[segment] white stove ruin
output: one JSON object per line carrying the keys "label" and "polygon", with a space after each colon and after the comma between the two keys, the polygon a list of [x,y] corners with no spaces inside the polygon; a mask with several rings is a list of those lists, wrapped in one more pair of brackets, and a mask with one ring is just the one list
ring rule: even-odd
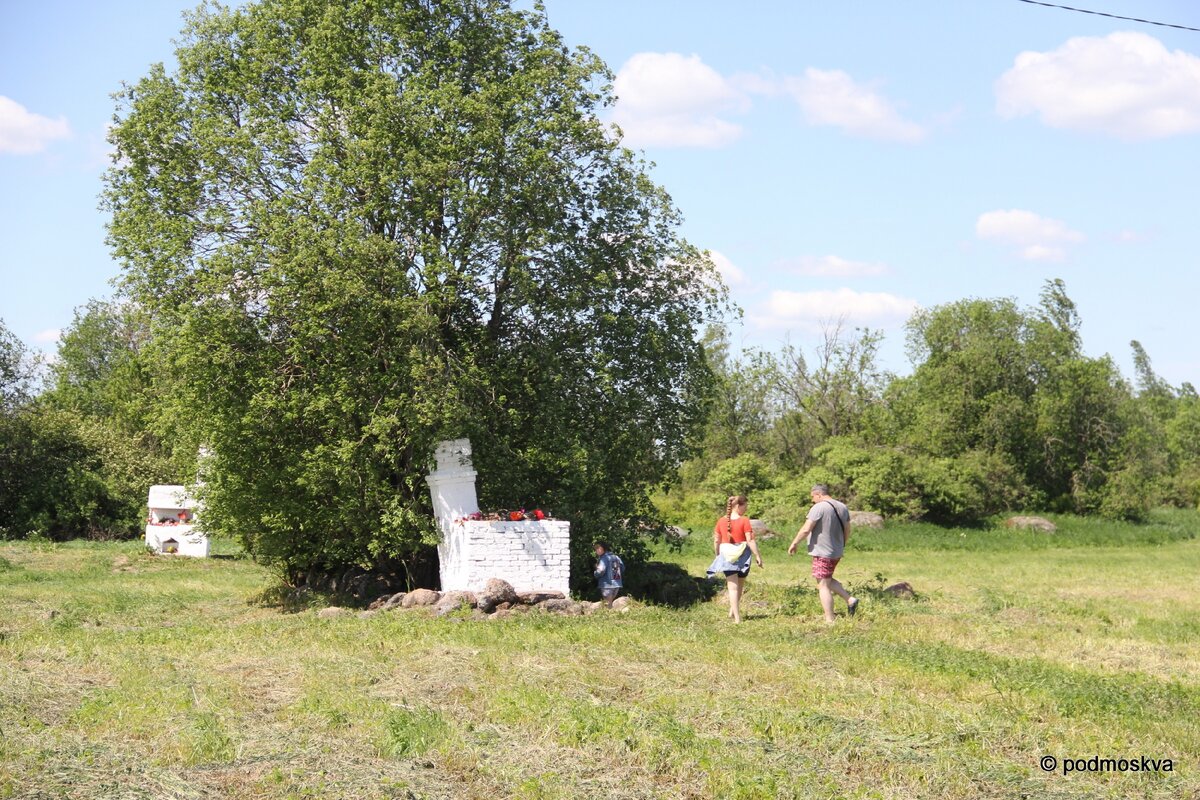
{"label": "white stove ruin", "polygon": [[150,488],[148,498],[149,513],[146,526],[145,541],[147,548],[154,552],[164,554],[175,554],[196,557],[207,557],[209,553],[209,541],[207,536],[196,528],[196,517],[197,501],[188,494],[183,485],[155,485]]}
{"label": "white stove ruin", "polygon": [[570,522],[554,520],[520,521],[467,520],[463,518],[479,512],[469,439],[443,441],[436,450],[436,468],[427,478],[441,537],[438,549],[442,591],[479,591],[490,577],[504,579],[518,591],[556,591],[568,595],[570,571]]}

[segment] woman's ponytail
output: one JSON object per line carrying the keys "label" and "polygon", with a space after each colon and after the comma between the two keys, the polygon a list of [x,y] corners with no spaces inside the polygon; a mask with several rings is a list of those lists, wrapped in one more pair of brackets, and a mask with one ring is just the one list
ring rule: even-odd
{"label": "woman's ponytail", "polygon": [[735,507],[739,507],[748,503],[748,498],[743,495],[728,496],[725,516],[727,523],[727,534],[732,542],[732,512]]}

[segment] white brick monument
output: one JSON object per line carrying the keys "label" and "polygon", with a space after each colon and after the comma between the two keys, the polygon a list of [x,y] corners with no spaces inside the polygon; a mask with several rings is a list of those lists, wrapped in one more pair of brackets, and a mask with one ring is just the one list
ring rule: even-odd
{"label": "white brick monument", "polygon": [[479,511],[475,486],[476,473],[472,465],[469,439],[443,441],[435,451],[436,468],[427,478],[442,539],[438,547],[442,591],[461,590],[480,591],[489,578],[500,578],[508,582],[518,591],[557,591],[566,595],[569,590],[569,522],[553,520],[525,521],[463,520],[463,518]]}
{"label": "white brick monument", "polygon": [[183,485],[155,485],[150,488],[148,498],[149,514],[145,531],[145,541],[147,548],[157,553],[199,557],[207,557],[209,553],[209,541],[207,536],[195,527],[198,502],[188,494]]}

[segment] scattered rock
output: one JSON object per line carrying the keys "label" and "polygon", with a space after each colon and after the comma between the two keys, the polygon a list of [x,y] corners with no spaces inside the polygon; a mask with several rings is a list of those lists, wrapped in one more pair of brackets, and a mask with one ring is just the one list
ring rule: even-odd
{"label": "scattered rock", "polygon": [[584,615],[590,615],[604,608],[604,603],[601,601],[596,601],[594,602],[586,602],[582,604],[582,610]]}
{"label": "scattered rock", "polygon": [[548,612],[572,615],[580,615],[584,612],[581,604],[571,600],[563,598],[547,599],[537,606]]}
{"label": "scattered rock", "polygon": [[368,610],[378,610],[384,607],[388,601],[393,595],[391,594],[384,594],[377,598],[368,605]]}
{"label": "scattered rock", "polygon": [[613,610],[623,613],[627,613],[632,608],[634,604],[633,600],[627,596],[622,596],[615,599],[612,606]]}
{"label": "scattered rock", "polygon": [[915,596],[915,592],[912,586],[906,582],[899,582],[885,588],[884,591],[900,599],[913,599]]}
{"label": "scattered rock", "polygon": [[332,606],[319,610],[316,617],[324,619],[340,617],[349,613],[347,609],[335,606]]}
{"label": "scattered rock", "polygon": [[1007,519],[1004,523],[1005,527],[1028,530],[1035,530],[1047,533],[1054,533],[1057,529],[1055,524],[1049,520],[1041,517],[1033,516],[1014,516]]}
{"label": "scattered rock", "polygon": [[506,602],[511,604],[519,601],[518,595],[512,585],[502,579],[492,578],[486,582],[483,590],[476,593],[479,608],[487,612],[491,612],[501,603]]}
{"label": "scattered rock", "polygon": [[550,599],[565,599],[565,595],[561,592],[555,591],[529,591],[518,593],[518,599],[520,603],[531,606],[536,605]]}
{"label": "scattered rock", "polygon": [[360,612],[356,615],[360,619],[368,619],[377,615],[378,611],[376,610],[368,609]]}
{"label": "scattered rock", "polygon": [[405,592],[401,592],[391,595],[389,598],[380,608],[380,610],[386,611],[401,607],[406,596]]}
{"label": "scattered rock", "polygon": [[441,599],[441,593],[434,590],[420,588],[412,591],[406,594],[400,605],[404,608],[410,608],[420,606],[428,606],[436,604]]}
{"label": "scattered rock", "polygon": [[501,609],[498,609],[487,615],[488,619],[496,620],[497,619],[503,619],[511,617],[513,612],[508,608]]}
{"label": "scattered rock", "polygon": [[852,510],[850,513],[851,528],[863,528],[882,529],[884,526],[884,518],[878,513],[864,511]]}
{"label": "scattered rock", "polygon": [[473,608],[478,604],[474,593],[467,591],[451,591],[443,593],[435,608],[435,613],[439,616],[443,616],[463,607]]}

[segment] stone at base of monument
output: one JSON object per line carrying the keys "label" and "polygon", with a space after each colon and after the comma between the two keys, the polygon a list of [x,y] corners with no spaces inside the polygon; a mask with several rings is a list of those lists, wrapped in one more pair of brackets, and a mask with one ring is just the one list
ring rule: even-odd
{"label": "stone at base of monument", "polygon": [[555,599],[565,599],[565,594],[561,592],[542,592],[535,591],[531,592],[518,592],[518,598],[521,603],[527,605],[536,605],[546,600]]}
{"label": "stone at base of monument", "polygon": [[[360,613],[360,618],[367,619],[381,612],[397,610],[412,613],[424,608],[439,617],[463,618],[454,612],[469,612],[472,619],[500,619],[537,610],[566,615],[579,615],[593,612],[603,607],[602,603],[583,603],[570,599],[560,592],[517,592],[507,581],[497,578],[490,578],[485,581],[485,588],[478,593],[459,591],[438,592],[422,589],[382,596],[370,604],[369,610]],[[618,611],[627,611],[633,604],[629,598],[621,597],[613,604]],[[333,616],[338,613],[327,609],[325,616]]]}
{"label": "stone at base of monument", "polygon": [[407,593],[401,603],[402,608],[408,608],[420,606],[429,606],[437,604],[441,598],[441,593],[434,590],[420,588]]}

